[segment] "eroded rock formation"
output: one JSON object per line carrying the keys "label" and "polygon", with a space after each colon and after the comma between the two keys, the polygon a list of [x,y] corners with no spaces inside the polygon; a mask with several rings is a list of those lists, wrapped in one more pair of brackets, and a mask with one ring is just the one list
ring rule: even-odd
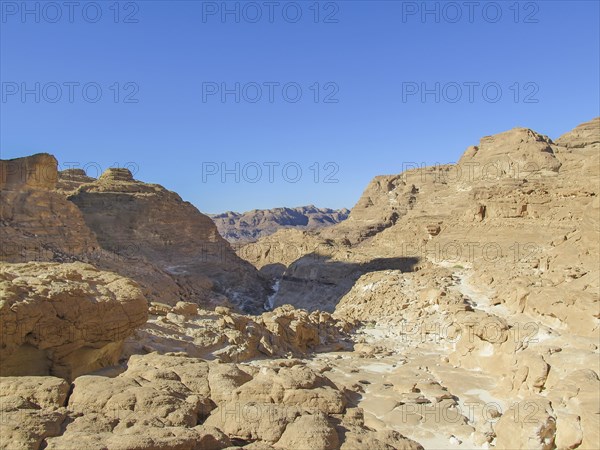
{"label": "eroded rock formation", "polygon": [[[102,248],[119,253],[119,249],[129,255],[147,261],[169,275],[179,288],[178,299],[198,302],[209,301],[211,291],[226,295],[244,310],[252,312],[261,311],[268,288],[267,284],[259,275],[254,267],[239,258],[224,239],[220,236],[214,223],[189,203],[184,201],[176,194],[158,185],[136,181],[128,169],[108,169],[97,181],[80,185],[76,192],[68,197],[80,210],[88,227],[95,233]],[[156,299],[162,296],[157,291],[152,297]]]}
{"label": "eroded rock formation", "polygon": [[80,263],[63,264],[55,263],[34,263],[12,264],[0,263],[0,326],[2,341],[0,352],[0,371],[2,376],[13,375],[54,375],[68,379],[117,363],[121,354],[124,341],[136,328],[146,324],[148,305],[138,286],[130,280],[111,273],[99,271],[92,266]]}
{"label": "eroded rock formation", "polygon": [[[301,308],[334,310],[334,317],[361,320],[378,332],[354,349],[369,358],[388,360],[390,376],[370,389],[359,405],[364,408],[367,424],[388,427],[398,418],[398,406],[385,390],[385,382],[395,387],[399,376],[430,377],[463,402],[449,407],[461,410],[467,428],[448,420],[428,421],[428,414],[444,416],[447,406],[422,397],[413,389],[402,391],[413,404],[405,403],[403,419],[415,427],[407,436],[434,447],[494,445],[498,448],[595,448],[599,443],[597,406],[600,287],[600,117],[580,126],[554,141],[529,129],[519,128],[482,139],[478,146],[469,147],[457,164],[418,168],[396,175],[375,177],[345,222],[316,232],[283,231],[242,248],[238,253],[279,282],[274,306],[288,303]],[[469,416],[464,407],[466,401],[499,408],[497,418]],[[345,374],[353,370],[349,362],[333,362]],[[417,367],[393,368],[399,357]],[[571,378],[581,379],[580,390],[570,392]],[[374,382],[367,368],[364,381]]]}
{"label": "eroded rock formation", "polygon": [[43,261],[65,262],[82,261],[132,278],[138,282],[149,300],[173,304],[185,300],[207,305],[227,302],[246,311],[261,312],[269,291],[269,285],[253,266],[239,258],[224,239],[220,237],[214,223],[194,207],[163,187],[136,181],[127,169],[108,169],[97,181],[74,168],[58,173],[55,157],[42,154],[2,162],[2,183],[0,211],[0,260],[10,262]]}

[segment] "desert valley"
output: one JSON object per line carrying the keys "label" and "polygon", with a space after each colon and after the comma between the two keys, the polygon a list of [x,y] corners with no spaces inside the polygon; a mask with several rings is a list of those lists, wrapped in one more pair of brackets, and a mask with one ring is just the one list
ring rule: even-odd
{"label": "desert valley", "polygon": [[176,194],[149,180],[137,180],[128,169],[109,169],[96,179],[77,169],[59,171],[57,158],[47,153],[1,161],[0,245],[0,449],[160,450],[256,449],[322,450],[463,449],[599,449],[600,440],[600,117],[553,138],[527,128],[516,128],[482,139],[467,149],[457,163],[413,168],[400,174],[375,176],[351,211],[305,207],[207,216]]}

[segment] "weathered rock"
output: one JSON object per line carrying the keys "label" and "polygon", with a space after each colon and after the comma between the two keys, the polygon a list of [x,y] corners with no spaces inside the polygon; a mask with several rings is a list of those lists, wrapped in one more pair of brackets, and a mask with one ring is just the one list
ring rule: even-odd
{"label": "weathered rock", "polygon": [[[214,223],[189,203],[184,201],[176,194],[158,185],[136,181],[128,169],[109,169],[95,182],[81,185],[75,193],[67,198],[81,210],[88,227],[94,231],[102,248],[113,251],[115,244],[122,243],[134,252],[134,256],[150,262],[166,273],[174,280],[180,291],[178,295],[180,299],[196,303],[209,302],[212,290],[228,296],[239,306],[248,311],[257,312],[262,311],[268,288],[267,284],[252,266],[238,257],[227,242],[220,236]],[[161,298],[162,302],[175,303],[173,298]]]}
{"label": "weathered rock", "polygon": [[[334,310],[335,317],[356,319],[402,343],[400,348],[387,347],[377,340],[358,341],[355,351],[356,358],[382,360],[395,351],[421,363],[426,374],[436,374],[455,390],[470,381],[474,387],[464,390],[459,400],[471,399],[480,390],[479,402],[493,390],[503,415],[498,430],[498,448],[599,447],[597,400],[597,382],[583,376],[581,394],[570,379],[575,367],[589,367],[598,372],[600,265],[600,118],[595,119],[554,140],[523,127],[483,138],[477,146],[468,148],[458,163],[411,169],[401,174],[376,177],[366,189],[346,221],[325,229],[308,232],[284,230],[241,248],[238,252],[278,282],[278,291],[271,301],[275,305],[291,304],[298,308]],[[373,378],[347,376],[347,390],[363,396],[360,405],[374,412],[368,416],[368,424],[383,427],[419,405],[452,403],[454,399],[432,388],[430,396],[414,391],[402,392],[402,406],[365,382]],[[491,423],[482,416],[472,422],[473,431],[446,423],[428,429],[425,415],[413,414],[408,421],[416,429],[411,436],[432,446],[455,445],[488,445],[496,438]],[[507,406],[529,398],[540,412],[536,426],[527,423],[509,424]],[[473,372],[494,378],[494,388],[468,375]],[[351,365],[342,361],[332,363],[339,371]],[[427,352],[438,355],[434,362]]]}
{"label": "weathered rock", "polygon": [[64,379],[49,377],[23,377],[0,377],[0,449],[38,449],[45,438],[60,434],[62,424],[66,417],[65,407],[70,385]]}
{"label": "weathered rock", "polygon": [[147,326],[138,330],[133,338],[127,340],[126,353],[131,354],[152,351],[163,353],[177,351],[188,356],[210,358],[215,358],[225,362],[239,362],[259,357],[283,357],[287,355],[302,356],[327,348],[342,349],[351,345],[343,341],[354,326],[352,321],[336,319],[325,313],[314,312],[310,314],[302,310],[297,310],[287,305],[265,313],[260,316],[249,317],[235,313],[226,308],[218,307],[214,311],[198,310],[196,305],[181,302],[174,307],[152,305],[150,313],[159,315],[150,318]]}
{"label": "weathered rock", "polygon": [[147,321],[147,302],[138,286],[132,281],[114,274],[100,271],[92,266],[80,263],[65,264],[51,263],[35,263],[11,264],[1,263],[0,268],[0,288],[2,299],[0,306],[0,325],[3,340],[0,352],[2,375],[54,375],[69,379],[105,366],[115,364],[120,356],[124,339]]}
{"label": "weathered rock", "polygon": [[219,304],[231,299],[234,305],[253,312],[261,312],[269,289],[267,281],[251,265],[237,257],[227,242],[220,237],[213,222],[190,204],[160,186],[136,182],[128,169],[109,169],[97,180],[88,176],[80,169],[71,169],[58,173],[56,160],[52,155],[43,154],[2,162],[2,179],[0,194],[0,261],[15,262],[40,261],[70,262],[83,261],[134,279],[139,283],[148,299],[174,305],[180,299],[208,305]]}
{"label": "weathered rock", "polygon": [[91,183],[95,181],[95,178],[91,177],[86,174],[85,170],[81,169],[67,169],[58,172],[58,181],[56,186],[57,190],[66,195],[74,193],[82,184]]}
{"label": "weathered rock", "polygon": [[[0,383],[0,397],[10,400],[8,407],[3,401],[3,408],[10,412],[20,398],[22,410],[34,408],[26,402],[37,402],[44,415],[24,422],[27,435],[23,435],[14,421],[9,422],[11,443],[22,443],[23,448],[39,448],[60,449],[73,447],[96,449],[103,448],[129,450],[148,448],[162,448],[180,450],[220,449],[230,447],[234,443],[254,443],[248,448],[302,448],[308,443],[317,448],[338,449],[346,440],[346,433],[336,425],[347,412],[343,403],[331,408],[331,404],[321,400],[328,398],[342,400],[344,395],[333,383],[297,361],[274,362],[272,368],[211,362],[173,355],[149,354],[130,358],[127,370],[114,378],[99,376],[82,376],[75,379],[71,394],[67,400],[68,385],[60,379],[16,377]],[[420,448],[417,444],[398,435],[386,437],[365,427],[363,421],[353,421],[346,426],[351,427],[353,438],[347,442],[369,442],[378,444],[380,448]],[[297,401],[275,393],[283,393],[287,388],[304,393]],[[320,402],[310,402],[311,398],[321,398]],[[396,446],[393,442],[408,444]]]}
{"label": "weathered rock", "polygon": [[[69,185],[60,173],[58,189],[79,203],[93,232],[80,214],[66,224],[88,230],[91,244],[110,254],[106,246],[117,238],[134,236],[141,249],[137,264],[114,263],[120,274],[130,270],[152,295],[151,320],[127,339],[121,365],[75,379],[70,397],[63,383],[14,378],[0,391],[10,421],[6,434],[23,448],[225,448],[280,448],[403,449],[434,448],[598,448],[600,444],[598,341],[600,198],[600,145],[596,118],[555,141],[523,127],[483,139],[465,152],[459,163],[409,170],[401,174],[377,177],[368,187],[347,221],[319,230],[281,230],[237,251],[278,284],[264,306],[274,310],[252,317],[237,313],[232,303],[243,303],[226,287],[249,274],[251,287],[255,272],[236,268],[230,278],[210,251],[205,266],[198,265],[196,252],[182,243],[222,242],[206,234],[211,225],[163,188],[138,182],[126,170],[111,170],[95,181],[75,172]],[[9,238],[51,240],[60,248],[62,233],[39,226],[49,190],[21,187],[17,190],[2,189],[2,195],[14,195],[3,231]],[[180,216],[186,227],[173,233],[172,217]],[[57,196],[54,201],[66,222],[69,211]],[[29,214],[38,231],[26,235]],[[35,286],[53,285],[42,278]],[[357,322],[365,325],[349,336]],[[168,243],[169,230],[176,240]]]}
{"label": "weathered rock", "polygon": [[600,117],[597,117],[588,122],[581,124],[571,131],[563,135],[556,140],[556,144],[569,148],[582,148],[600,144]]}
{"label": "weathered rock", "polygon": [[339,437],[334,427],[328,423],[326,415],[321,414],[316,414],[312,415],[304,415],[299,417],[287,426],[279,441],[275,444],[275,448],[289,449],[294,448],[298,449],[305,448],[309,448],[317,450],[333,450],[339,448]]}
{"label": "weathered rock", "polygon": [[26,157],[7,160],[0,160],[0,189],[5,190],[43,189],[48,190],[54,189],[56,185],[58,177],[57,170],[57,161],[53,156],[46,153],[42,153]]}
{"label": "weathered rock", "polygon": [[555,448],[556,421],[549,403],[541,399],[528,398],[516,404],[511,411],[507,411],[495,425],[495,431],[497,436],[496,445],[499,448],[522,449],[540,449],[547,450]]}

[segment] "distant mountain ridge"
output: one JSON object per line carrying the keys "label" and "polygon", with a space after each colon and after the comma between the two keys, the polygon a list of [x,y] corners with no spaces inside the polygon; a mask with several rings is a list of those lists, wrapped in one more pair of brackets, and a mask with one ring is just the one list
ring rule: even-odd
{"label": "distant mountain ridge", "polygon": [[242,213],[230,211],[219,214],[209,215],[216,225],[221,236],[232,243],[249,242],[270,235],[283,228],[292,228],[305,230],[322,228],[340,223],[346,219],[351,211],[345,208],[337,210],[326,208],[319,208],[312,205],[292,208],[285,207],[260,210],[256,209]]}

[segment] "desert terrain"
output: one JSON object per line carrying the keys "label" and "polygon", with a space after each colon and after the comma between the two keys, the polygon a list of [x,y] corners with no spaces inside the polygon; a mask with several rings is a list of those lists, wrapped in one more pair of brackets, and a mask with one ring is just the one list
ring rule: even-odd
{"label": "desert terrain", "polygon": [[[483,138],[465,151],[457,163],[413,168],[398,174],[375,176],[350,212],[311,208],[307,211],[253,212],[251,219],[232,214],[210,218],[180,196],[159,185],[135,179],[129,169],[109,169],[96,179],[77,169],[59,171],[57,158],[45,153],[0,162],[0,449],[181,450],[234,449],[344,450],[443,449],[599,449],[600,440],[600,118],[596,118],[552,139],[527,128],[515,128]],[[328,226],[295,226],[292,220],[300,213],[302,223],[327,222]]]}

